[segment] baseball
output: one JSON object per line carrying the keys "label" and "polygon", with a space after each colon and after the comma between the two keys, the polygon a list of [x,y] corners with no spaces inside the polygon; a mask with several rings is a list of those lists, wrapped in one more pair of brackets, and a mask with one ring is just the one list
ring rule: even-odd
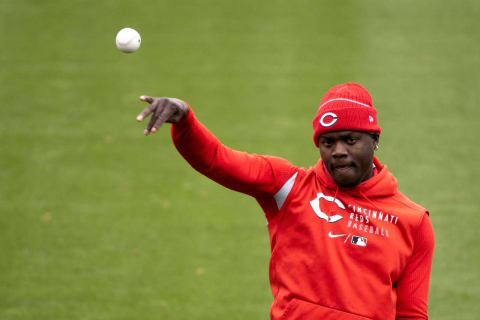
{"label": "baseball", "polygon": [[117,33],[116,40],[116,45],[119,50],[125,53],[132,53],[136,51],[140,46],[141,42],[141,38],[139,33],[135,30],[131,28],[123,28]]}

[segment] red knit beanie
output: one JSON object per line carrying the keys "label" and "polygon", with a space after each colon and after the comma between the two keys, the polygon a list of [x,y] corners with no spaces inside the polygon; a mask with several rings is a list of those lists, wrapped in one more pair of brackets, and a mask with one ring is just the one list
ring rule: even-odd
{"label": "red knit beanie", "polygon": [[319,136],[325,133],[330,132],[346,130],[363,131],[380,133],[381,129],[378,124],[377,119],[377,111],[373,106],[371,97],[367,90],[362,86],[356,83],[344,83],[336,86],[327,91],[323,97],[316,115],[313,121],[313,126],[314,132],[313,139],[316,146],[318,147],[318,142]]}

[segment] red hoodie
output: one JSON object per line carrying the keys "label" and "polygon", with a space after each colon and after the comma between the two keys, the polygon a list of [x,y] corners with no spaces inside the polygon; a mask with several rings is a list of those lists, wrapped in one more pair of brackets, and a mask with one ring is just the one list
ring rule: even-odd
{"label": "red hoodie", "polygon": [[271,320],[324,319],[338,320],[349,319],[428,319],[427,312],[428,290],[434,243],[433,230],[427,211],[411,201],[398,191],[396,178],[375,158],[376,175],[353,188],[342,189],[335,184],[320,160],[315,167],[308,169],[298,168],[282,158],[249,154],[233,150],[223,145],[198,121],[191,110],[187,117],[172,127],[172,137],[175,145],[184,158],[199,172],[228,188],[251,195],[256,198],[266,215],[271,246],[271,254],[269,275],[274,301],[271,307]]}

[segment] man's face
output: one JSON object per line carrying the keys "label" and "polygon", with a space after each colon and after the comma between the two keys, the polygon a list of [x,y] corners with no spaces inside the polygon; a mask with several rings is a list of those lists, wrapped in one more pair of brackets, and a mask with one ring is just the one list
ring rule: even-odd
{"label": "man's face", "polygon": [[352,187],[370,178],[373,172],[372,168],[374,152],[375,147],[378,142],[378,137],[365,132],[357,131],[339,131],[324,134],[319,137],[319,146],[321,157],[326,168],[337,185],[341,187]]}

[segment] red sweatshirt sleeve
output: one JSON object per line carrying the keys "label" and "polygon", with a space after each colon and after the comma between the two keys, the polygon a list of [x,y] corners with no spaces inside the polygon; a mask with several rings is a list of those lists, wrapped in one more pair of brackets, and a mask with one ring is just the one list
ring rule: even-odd
{"label": "red sweatshirt sleeve", "polygon": [[434,237],[433,228],[428,214],[425,214],[416,233],[413,253],[407,266],[400,280],[397,284],[397,302],[396,319],[428,319],[427,309],[428,301],[428,292],[430,275],[432,263],[434,246]]}
{"label": "red sweatshirt sleeve", "polygon": [[257,198],[275,194],[282,186],[295,172],[297,168],[286,160],[276,157],[253,154],[233,150],[225,146],[204,126],[196,118],[191,108],[188,115],[178,123],[172,125],[171,134],[175,146],[180,153],[193,168],[209,178],[230,189],[251,195]]}

